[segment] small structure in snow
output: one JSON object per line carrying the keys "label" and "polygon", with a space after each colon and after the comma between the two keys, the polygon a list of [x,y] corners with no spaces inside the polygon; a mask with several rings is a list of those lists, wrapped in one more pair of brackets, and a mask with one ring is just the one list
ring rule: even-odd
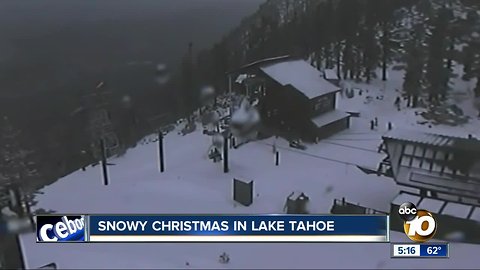
{"label": "small structure in snow", "polygon": [[253,181],[245,181],[234,178],[233,181],[233,200],[245,206],[250,206],[253,202]]}
{"label": "small structure in snow", "polygon": [[294,190],[287,198],[286,205],[285,203],[284,211],[286,210],[287,215],[288,214],[308,214],[307,205],[309,201],[309,197],[304,194],[303,192],[295,191]]}

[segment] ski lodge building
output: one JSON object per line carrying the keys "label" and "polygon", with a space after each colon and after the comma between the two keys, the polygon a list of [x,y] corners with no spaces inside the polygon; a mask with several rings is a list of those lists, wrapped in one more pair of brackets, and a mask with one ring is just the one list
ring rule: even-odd
{"label": "ski lodge building", "polygon": [[[476,243],[480,243],[480,184],[480,140],[469,138],[462,138],[409,130],[392,130],[383,136],[383,149],[387,156],[379,165],[378,175],[390,176],[401,187],[401,191],[391,201],[389,213],[379,211],[346,201],[345,198],[335,200],[330,213],[337,214],[390,214],[390,229],[404,233],[404,221],[397,215],[400,206],[406,202],[411,202],[419,209],[427,210],[433,215],[437,223],[437,229],[434,238],[443,240]],[[385,174],[380,170],[384,164],[388,166],[391,173]]]}
{"label": "ski lodge building", "polygon": [[262,118],[262,122],[267,125],[309,141],[315,141],[325,138],[349,127],[349,114],[336,109],[336,96],[341,89],[325,79],[322,73],[305,61],[287,56],[283,56],[259,61],[244,66],[237,70],[228,73],[231,91],[232,90],[259,100],[258,108]]}
{"label": "ski lodge building", "polygon": [[[384,145],[390,162],[394,180],[398,185],[418,190],[420,192],[411,192],[403,191],[391,202],[391,213],[398,213],[399,206],[405,202],[410,202],[416,205],[417,209],[424,209],[431,212],[435,217],[439,225],[436,238],[441,238],[459,231],[463,234],[459,240],[480,243],[480,237],[480,186],[480,140],[454,137],[407,130],[394,130],[383,136]],[[403,222],[397,215],[391,214],[391,228],[403,231]]]}

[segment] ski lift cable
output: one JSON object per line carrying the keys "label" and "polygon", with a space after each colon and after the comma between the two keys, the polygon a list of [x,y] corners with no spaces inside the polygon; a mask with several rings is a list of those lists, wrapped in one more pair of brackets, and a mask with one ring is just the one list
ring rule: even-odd
{"label": "ski lift cable", "polygon": [[337,143],[331,142],[321,141],[317,143],[319,143],[335,145],[340,146],[347,148],[355,149],[365,151],[374,153],[378,153],[379,152],[371,149],[368,149],[360,147],[353,146]]}
{"label": "ski lift cable", "polygon": [[372,138],[356,139],[344,139],[338,138],[336,139],[325,139],[325,141],[377,141],[380,139],[376,138]]}
{"label": "ski lift cable", "polygon": [[[358,164],[338,160],[326,157],[313,154],[307,153],[297,150],[292,149],[288,147],[278,146],[278,145],[275,147],[288,151],[311,157],[315,158],[329,161],[343,164],[348,165],[357,166]],[[268,143],[256,142],[258,143],[271,146],[273,145]]]}

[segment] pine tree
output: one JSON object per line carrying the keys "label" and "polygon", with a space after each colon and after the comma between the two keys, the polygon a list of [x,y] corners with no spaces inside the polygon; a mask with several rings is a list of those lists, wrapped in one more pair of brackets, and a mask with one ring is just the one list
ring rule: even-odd
{"label": "pine tree", "polygon": [[30,178],[38,175],[38,173],[35,169],[35,163],[28,159],[32,151],[28,151],[22,148],[19,141],[20,137],[20,131],[14,128],[7,117],[3,117],[0,129],[0,142],[1,140],[0,149],[0,186],[18,188],[26,187]]}
{"label": "pine tree", "polygon": [[462,79],[467,81],[477,76],[474,73],[475,60],[475,56],[476,56],[473,44],[471,42],[465,46],[464,47],[462,51],[463,69],[463,74]]}
{"label": "pine tree", "polygon": [[316,11],[312,15],[314,18],[313,22],[315,31],[313,32],[313,36],[315,37],[314,41],[316,44],[316,57],[317,67],[320,68],[323,59],[325,69],[332,68],[333,64],[332,54],[333,54],[332,48],[332,44],[335,39],[335,29],[337,28],[336,24],[335,15],[335,11],[334,7],[333,0],[327,0],[326,2],[322,2],[317,6]]}
{"label": "pine tree", "polygon": [[[476,10],[472,10],[467,13],[467,18],[460,22],[461,36],[461,40],[466,43],[462,50],[461,55],[461,61],[463,64],[463,74],[462,79],[467,80],[477,77],[478,71],[480,68],[480,38],[478,32],[480,28],[478,24],[480,21],[480,16],[478,15]],[[480,92],[478,94],[480,97]]]}
{"label": "pine tree", "polygon": [[382,73],[382,80],[387,81],[387,71],[389,63],[393,60],[398,49],[400,48],[401,38],[394,36],[399,31],[404,31],[405,27],[401,26],[397,28],[397,25],[404,15],[404,11],[411,7],[414,3],[413,1],[399,0],[390,0],[386,1],[380,0],[374,0],[373,2],[369,1],[368,2],[376,7],[376,14],[378,18],[380,28],[381,60],[380,58]]}
{"label": "pine tree", "polygon": [[189,115],[194,109],[196,104],[197,98],[195,90],[194,74],[193,51],[193,44],[191,41],[188,45],[188,49],[187,53],[184,58],[182,65],[182,69],[181,73],[182,82],[181,84],[183,96],[182,109],[184,116]]}
{"label": "pine tree", "polygon": [[428,84],[429,100],[438,102],[441,99],[445,99],[448,87],[448,82],[450,78],[450,72],[446,66],[445,61],[447,53],[447,48],[448,46],[447,41],[448,25],[450,18],[450,11],[444,7],[439,10],[438,14],[434,20],[432,33],[428,40],[429,54],[427,65],[426,77]]}
{"label": "pine tree", "polygon": [[379,3],[376,1],[368,1],[366,5],[366,12],[365,25],[361,34],[362,38],[363,48],[363,66],[365,71],[364,74],[367,83],[370,83],[373,74],[378,64],[379,59],[378,58],[379,53],[380,53],[376,37],[378,21],[377,7],[375,6]]}
{"label": "pine tree", "polygon": [[343,78],[345,79],[349,76],[352,80],[354,76],[355,60],[354,47],[357,41],[357,36],[360,18],[360,9],[361,7],[358,0],[340,0],[338,6],[337,10],[338,18],[338,28],[340,41],[343,37],[345,45],[343,46],[342,61],[344,66],[343,71]]}
{"label": "pine tree", "polygon": [[424,52],[422,47],[417,40],[412,40],[407,46],[407,54],[406,69],[403,86],[404,91],[408,97],[408,106],[416,107],[418,103],[418,99],[421,92],[422,86],[424,67]]}
{"label": "pine tree", "polygon": [[425,42],[427,34],[427,23],[429,19],[429,14],[432,8],[430,3],[426,0],[420,0],[419,2],[407,9],[403,17],[402,25],[409,29],[408,37],[403,37],[402,44],[403,50],[400,51],[400,60],[405,63],[405,73],[403,85],[403,89],[408,98],[408,106],[416,107],[418,104],[418,100],[424,88],[425,78],[425,64],[427,53]]}
{"label": "pine tree", "polygon": [[480,36],[475,35],[469,43],[468,47],[469,46],[471,50],[475,52],[476,53],[472,53],[471,67],[470,69],[472,76],[475,76],[477,80],[476,85],[474,89],[474,94],[476,98],[480,98]]}

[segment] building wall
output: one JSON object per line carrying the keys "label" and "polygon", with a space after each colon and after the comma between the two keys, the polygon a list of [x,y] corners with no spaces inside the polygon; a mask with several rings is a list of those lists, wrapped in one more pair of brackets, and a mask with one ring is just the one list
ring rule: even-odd
{"label": "building wall", "polygon": [[324,139],[333,135],[341,131],[349,128],[350,123],[350,119],[351,118],[348,117],[341,119],[319,128],[311,123],[310,121],[310,124],[303,134],[306,139],[313,141]]}
{"label": "building wall", "polygon": [[262,117],[267,123],[275,125],[279,124],[283,121],[285,125],[289,125],[296,129],[302,125],[301,120],[307,118],[308,118],[308,99],[292,87],[285,87],[280,85],[267,77],[266,82],[266,94],[261,101],[260,110]]}
{"label": "building wall", "polygon": [[336,106],[336,95],[335,93],[331,93],[326,95],[325,95],[312,99],[309,101],[310,105],[310,113],[312,117],[334,110]]}
{"label": "building wall", "polygon": [[402,146],[401,144],[394,141],[389,140],[384,142],[387,150],[392,167],[393,173],[395,177],[399,174],[399,167],[401,154],[402,150]]}

